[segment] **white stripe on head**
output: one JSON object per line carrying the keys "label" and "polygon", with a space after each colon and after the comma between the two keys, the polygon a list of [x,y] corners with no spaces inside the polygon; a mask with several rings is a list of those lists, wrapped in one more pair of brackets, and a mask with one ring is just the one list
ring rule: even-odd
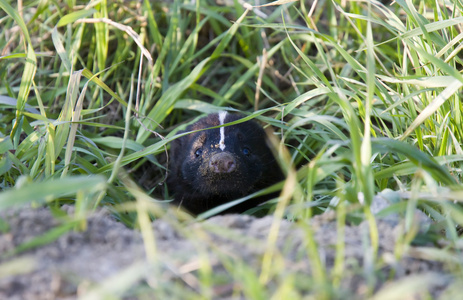
{"label": "white stripe on head", "polygon": [[[225,138],[224,127],[221,127],[220,130],[220,137],[219,148],[223,151],[225,148]],[[218,116],[220,124],[221,125],[223,125],[224,124],[227,113],[226,111],[222,111],[220,112],[219,112]]]}

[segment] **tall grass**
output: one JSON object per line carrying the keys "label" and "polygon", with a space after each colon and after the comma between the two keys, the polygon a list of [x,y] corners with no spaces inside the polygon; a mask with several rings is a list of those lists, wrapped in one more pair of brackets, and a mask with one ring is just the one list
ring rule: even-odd
{"label": "tall grass", "polygon": [[[149,218],[158,213],[165,197],[165,153],[170,141],[177,138],[177,130],[201,115],[221,109],[239,110],[274,127],[281,161],[288,177],[275,210],[275,216],[295,218],[307,232],[307,253],[314,265],[311,293],[318,299],[334,297],[344,266],[342,234],[345,223],[366,219],[370,226],[368,251],[372,251],[375,263],[379,265],[376,221],[369,208],[375,194],[390,188],[405,204],[392,208],[404,214],[406,230],[411,230],[414,207],[419,206],[431,214],[445,232],[449,247],[427,255],[454,259],[461,247],[456,227],[463,223],[461,207],[453,203],[462,201],[462,106],[460,97],[463,81],[461,56],[463,8],[460,2],[398,0],[388,7],[378,1],[318,1],[316,7],[302,1],[247,10],[237,1],[222,6],[209,1],[137,2],[117,2],[99,1],[86,4],[67,2],[25,2],[20,10],[13,1],[0,0],[0,96],[0,210],[26,204],[45,204],[55,208],[66,202],[76,204],[76,221],[98,206],[110,206],[121,220],[142,230],[153,264],[155,247],[150,238]],[[273,294],[267,288],[270,281],[278,283],[273,296],[280,299],[295,295],[293,278],[281,279],[272,263],[272,234],[260,273],[243,265],[227,265],[235,280],[244,277],[242,291],[247,297],[269,299]],[[337,265],[331,274],[320,261],[311,228],[305,225],[312,215],[323,213],[328,207],[337,211],[339,236]],[[213,277],[206,268],[199,273],[204,293],[212,298]],[[117,214],[124,207],[132,207],[131,214]],[[397,247],[409,246],[415,234],[410,237]],[[412,291],[416,286],[411,283],[405,287]],[[272,233],[279,231],[275,222]],[[370,294],[375,282],[370,282]]]}

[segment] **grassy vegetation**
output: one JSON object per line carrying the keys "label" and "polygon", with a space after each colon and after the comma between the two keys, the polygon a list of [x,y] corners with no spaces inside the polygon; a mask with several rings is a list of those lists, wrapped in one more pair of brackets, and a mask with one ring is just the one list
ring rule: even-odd
{"label": "grassy vegetation", "polygon": [[[318,1],[316,6],[301,1],[248,10],[236,0],[219,4],[214,1],[95,1],[90,3],[35,1],[25,1],[20,8],[15,1],[0,0],[0,189],[0,210],[25,204],[49,206],[54,209],[65,203],[76,204],[75,220],[84,228],[86,213],[100,206],[108,206],[128,225],[148,230],[149,219],[164,207],[165,152],[177,131],[203,114],[223,109],[238,110],[272,126],[281,143],[277,146],[281,163],[288,175],[274,213],[304,223],[330,206],[335,209],[339,219],[357,223],[362,220],[369,221],[371,248],[376,251],[378,240],[375,217],[368,211],[374,195],[389,188],[400,201],[390,210],[402,213],[407,231],[411,229],[414,208],[418,206],[433,216],[447,246],[434,254],[442,260],[452,261],[459,256],[462,244],[457,230],[463,222],[463,211],[458,202],[463,201],[463,149],[463,106],[460,100],[462,77],[463,4],[459,1],[398,0],[388,7],[377,1]],[[309,290],[315,299],[330,298],[334,287],[329,273],[320,266],[314,270],[313,279],[320,287]],[[287,286],[290,282],[282,281],[275,295],[298,293]],[[265,290],[267,280],[254,280],[256,292]],[[461,285],[461,261],[451,266]],[[204,270],[204,290],[210,288],[210,279]],[[249,276],[259,276],[248,270],[236,270],[236,276],[244,272]],[[398,246],[410,245],[413,236]],[[308,255],[317,255],[314,244]]]}

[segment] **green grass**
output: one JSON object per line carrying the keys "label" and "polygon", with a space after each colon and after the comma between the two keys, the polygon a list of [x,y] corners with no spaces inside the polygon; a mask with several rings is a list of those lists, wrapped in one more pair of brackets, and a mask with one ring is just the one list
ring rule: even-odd
{"label": "green grass", "polygon": [[[247,11],[236,0],[227,6],[210,1],[152,1],[94,2],[87,4],[69,2],[25,1],[20,12],[15,1],[0,0],[0,190],[0,210],[24,204],[44,204],[54,208],[64,203],[76,204],[76,220],[82,220],[88,212],[100,206],[110,206],[121,220],[130,226],[139,227],[149,241],[149,220],[164,207],[165,153],[177,130],[201,115],[225,108],[241,111],[273,127],[279,140],[279,158],[288,176],[275,211],[276,216],[295,218],[301,223],[335,205],[340,231],[347,222],[369,221],[370,242],[375,253],[378,243],[375,217],[368,210],[374,195],[386,189],[401,192],[403,205],[395,207],[404,215],[406,230],[410,230],[413,209],[418,206],[428,211],[442,227],[447,246],[439,255],[454,257],[461,252],[461,240],[456,230],[463,222],[463,210],[455,203],[463,201],[463,151],[461,147],[463,136],[461,89],[463,84],[461,46],[463,36],[461,32],[463,4],[458,1],[414,1],[396,0],[395,5],[385,6],[376,1],[357,2],[319,1],[315,10],[301,2],[258,8],[259,12]],[[262,275],[241,265],[228,267],[234,276],[247,278],[241,290],[247,298],[272,298],[265,286],[274,272],[264,256]],[[311,277],[317,287],[310,291],[315,299],[330,298],[336,283],[319,262]],[[276,299],[293,294],[294,280],[290,277],[274,290]],[[317,249],[311,228],[307,228],[308,256],[317,261]],[[205,268],[200,277],[206,295],[211,295],[211,276]],[[340,254],[337,263],[337,274],[342,274],[343,258]],[[130,214],[118,214],[125,207],[133,207]],[[413,239],[412,235],[403,243],[408,246]]]}

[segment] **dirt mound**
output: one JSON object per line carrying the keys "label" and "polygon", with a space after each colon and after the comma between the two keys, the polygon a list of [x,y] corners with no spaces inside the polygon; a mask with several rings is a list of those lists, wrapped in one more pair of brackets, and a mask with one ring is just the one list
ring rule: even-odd
{"label": "dirt mound", "polygon": [[[88,229],[84,232],[69,231],[50,243],[46,236],[42,236],[45,245],[5,258],[4,255],[22,243],[56,229],[60,222],[45,208],[36,209],[24,208],[0,213],[0,217],[9,224],[9,229],[0,236],[0,253],[4,254],[0,260],[0,299],[74,299],[81,296],[85,299],[97,299],[104,295],[112,295],[133,300],[148,290],[157,295],[168,294],[182,289],[201,294],[201,286],[198,277],[210,275],[213,280],[212,299],[240,299],[247,296],[235,290],[246,283],[238,283],[236,272],[251,268],[263,281],[268,273],[268,290],[270,296],[284,279],[293,276],[301,294],[311,293],[306,284],[314,284],[308,245],[309,228],[314,234],[320,260],[328,271],[332,270],[336,259],[336,245],[338,241],[336,220],[329,214],[316,217],[306,224],[295,224],[285,220],[279,221],[270,216],[263,218],[256,218],[244,215],[229,215],[213,217],[205,221],[183,226],[165,219],[152,222],[154,240],[143,239],[139,231],[129,229],[115,219],[104,209],[98,211],[88,219]],[[396,219],[378,220],[380,266],[373,262],[373,254],[367,242],[369,234],[367,223],[344,227],[345,265],[339,277],[333,276],[333,280],[340,280],[339,288],[332,297],[346,299],[367,296],[368,279],[376,278],[375,289],[381,289],[388,282],[418,274],[431,274],[442,273],[441,280],[420,288],[420,292],[430,291],[435,295],[444,286],[449,284],[448,275],[444,276],[443,264],[412,257],[406,248],[400,261],[395,259],[395,243],[402,233]],[[379,273],[385,276],[368,276]],[[72,206],[66,209],[72,211]]]}

